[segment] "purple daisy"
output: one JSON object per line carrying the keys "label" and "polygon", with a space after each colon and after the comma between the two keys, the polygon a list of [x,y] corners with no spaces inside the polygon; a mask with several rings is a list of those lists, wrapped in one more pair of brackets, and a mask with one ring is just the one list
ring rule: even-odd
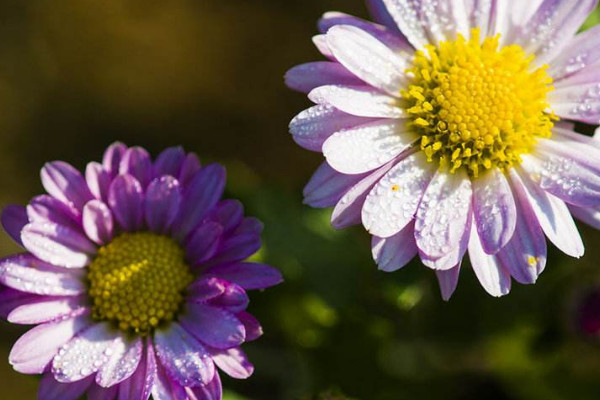
{"label": "purple daisy", "polygon": [[600,210],[600,151],[590,138],[573,132],[574,122],[600,124],[600,26],[578,34],[578,29],[597,4],[598,0],[539,0],[524,2],[455,0],[369,0],[369,5],[378,24],[340,13],[326,13],[318,24],[321,34],[314,37],[314,44],[330,60],[299,65],[288,72],[285,79],[290,88],[305,92],[316,105],[298,114],[289,125],[294,140],[305,149],[322,152],[326,158],[304,190],[305,202],[314,207],[334,207],[331,224],[337,229],[360,223],[373,235],[373,256],[382,271],[397,271],[418,254],[424,264],[436,271],[444,300],[449,298],[455,290],[463,257],[468,250],[473,270],[486,291],[495,297],[509,293],[512,279],[524,284],[534,283],[546,265],[546,237],[563,252],[574,257],[583,256],[584,246],[569,210]]}
{"label": "purple daisy", "polygon": [[262,225],[257,219],[243,216],[243,207],[237,200],[221,200],[225,184],[225,169],[216,163],[202,168],[196,155],[177,147],[165,149],[153,163],[145,149],[115,143],[106,150],[102,163],[92,162],[87,165],[85,177],[69,164],[61,161],[46,163],[41,172],[42,183],[48,194],[37,196],[26,206],[7,206],[2,215],[3,227],[27,252],[0,260],[0,312],[12,323],[37,325],[21,337],[12,348],[9,359],[15,370],[28,374],[44,374],[38,394],[40,400],[75,400],[86,392],[89,399],[116,400],[147,400],[151,394],[155,400],[217,400],[222,398],[220,378],[215,366],[234,378],[248,378],[254,369],[240,346],[243,342],[256,339],[263,333],[258,321],[246,311],[249,301],[246,290],[267,288],[282,281],[280,273],[270,266],[243,261],[260,249]]}

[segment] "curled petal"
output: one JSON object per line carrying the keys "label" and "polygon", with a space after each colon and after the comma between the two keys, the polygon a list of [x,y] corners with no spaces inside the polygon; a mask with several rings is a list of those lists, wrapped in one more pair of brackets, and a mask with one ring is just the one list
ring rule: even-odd
{"label": "curled petal", "polygon": [[72,204],[76,208],[81,210],[86,202],[94,198],[89,189],[85,180],[79,171],[67,163],[60,161],[54,162],[46,163],[42,169],[41,174],[42,183],[46,191],[52,196],[68,204]]}
{"label": "curled petal", "polygon": [[112,213],[106,204],[99,200],[93,200],[84,205],[82,221],[85,233],[91,240],[100,245],[106,244],[112,239],[114,226]]}

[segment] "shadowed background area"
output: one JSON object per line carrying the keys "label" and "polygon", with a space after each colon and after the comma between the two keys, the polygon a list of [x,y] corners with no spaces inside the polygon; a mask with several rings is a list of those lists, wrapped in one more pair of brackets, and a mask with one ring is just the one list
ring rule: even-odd
{"label": "shadowed background area", "polygon": [[[296,146],[287,131],[288,121],[309,104],[305,96],[285,89],[282,76],[290,66],[320,58],[311,41],[319,15],[331,9],[368,17],[362,0],[64,0],[0,1],[0,204],[23,203],[42,191],[38,172],[45,161],[63,159],[82,169],[88,161],[99,160],[105,147],[115,140],[146,147],[154,155],[167,146],[180,145],[199,154],[205,163],[219,161],[228,167],[227,196],[242,199],[249,213],[265,222],[264,247],[258,257],[282,270],[287,283],[261,293],[252,293],[250,311],[261,320],[266,335],[245,347],[257,370],[248,382],[224,378],[227,400],[339,399],[338,392],[359,400],[446,399],[530,400],[597,399],[600,392],[600,342],[577,329],[578,302],[600,282],[600,234],[580,225],[588,251],[582,260],[572,260],[552,249],[546,271],[535,286],[514,285],[509,297],[494,300],[482,290],[468,267],[464,269],[457,292],[449,304],[441,301],[434,273],[416,262],[393,274],[378,272],[370,256],[370,237],[359,227],[337,232],[328,226],[330,210],[314,210],[302,205],[301,190],[322,158]],[[28,328],[0,323],[0,384],[3,399],[35,399],[38,378],[15,373],[6,361],[13,342]],[[0,256],[20,251],[4,234],[0,239]],[[587,24],[600,21],[600,11]],[[590,311],[600,315],[600,303]]]}

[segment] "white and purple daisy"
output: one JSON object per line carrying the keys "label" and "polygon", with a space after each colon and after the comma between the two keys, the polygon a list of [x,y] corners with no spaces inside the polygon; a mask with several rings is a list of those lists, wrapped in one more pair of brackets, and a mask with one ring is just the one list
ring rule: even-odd
{"label": "white and purple daisy", "polygon": [[534,283],[546,265],[546,237],[561,250],[572,257],[581,257],[585,249],[568,207],[589,212],[600,209],[600,151],[591,144],[592,139],[573,132],[574,122],[600,124],[600,26],[578,34],[581,25],[597,4],[597,0],[474,1],[470,0],[372,0],[368,2],[378,25],[343,13],[326,13],[318,24],[321,34],[314,37],[314,44],[330,60],[299,65],[286,73],[288,87],[307,93],[316,106],[302,112],[289,124],[294,140],[305,149],[322,152],[326,158],[304,190],[305,202],[314,207],[333,207],[332,226],[342,228],[361,222],[373,236],[373,256],[381,270],[396,271],[418,254],[424,264],[437,271],[443,298],[448,299],[455,290],[463,256],[468,250],[473,270],[484,288],[494,297],[508,294],[512,279],[525,284]]}
{"label": "white and purple daisy", "polygon": [[8,206],[1,215],[4,228],[27,252],[0,260],[0,312],[12,323],[37,325],[18,340],[10,353],[9,361],[18,372],[44,375],[39,390],[39,400],[75,400],[85,393],[92,400],[146,400],[152,395],[155,400],[218,400],[222,398],[220,378],[215,366],[234,378],[248,378],[254,369],[239,346],[260,336],[262,331],[258,321],[246,311],[249,301],[246,290],[267,288],[282,281],[280,273],[268,265],[243,261],[260,249],[262,224],[254,218],[244,217],[242,204],[234,200],[221,200],[225,184],[225,169],[217,164],[202,167],[196,155],[177,148],[170,148],[161,153],[153,163],[145,149],[115,143],[106,150],[102,163],[92,162],[87,165],[85,177],[69,164],[59,161],[46,164],[41,171],[42,184],[48,194],[37,196],[26,206]]}

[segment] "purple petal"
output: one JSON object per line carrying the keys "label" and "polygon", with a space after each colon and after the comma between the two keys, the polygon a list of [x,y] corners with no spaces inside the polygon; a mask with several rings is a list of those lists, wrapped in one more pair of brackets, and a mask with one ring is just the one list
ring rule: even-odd
{"label": "purple petal", "polygon": [[141,185],[132,175],[119,175],[114,180],[111,185],[109,190],[108,203],[118,224],[126,231],[135,231],[141,229],[143,222],[143,190]]}
{"label": "purple petal", "polygon": [[475,219],[475,223],[484,251],[489,254],[496,254],[500,249],[506,245],[513,235],[516,223],[516,214],[515,201],[509,184],[504,174],[495,168],[480,174],[480,176],[473,180],[473,211]]}
{"label": "purple petal", "polygon": [[223,293],[211,299],[206,303],[209,305],[215,307],[223,308],[232,313],[237,313],[246,309],[249,303],[249,298],[244,289],[240,286],[234,283],[226,282]]}
{"label": "purple petal", "polygon": [[277,285],[283,281],[281,274],[278,270],[268,265],[248,262],[240,262],[227,265],[221,265],[212,267],[205,271],[208,274],[213,275],[238,285],[247,290],[261,289]]}
{"label": "purple petal", "polygon": [[460,270],[460,264],[453,268],[445,270],[437,270],[436,274],[440,288],[441,293],[443,301],[448,301],[456,290],[459,278]]}
{"label": "purple petal", "polygon": [[432,163],[427,162],[426,156],[419,152],[402,160],[397,164],[375,185],[366,198],[361,215],[363,226],[368,230],[370,234],[384,238],[392,236],[399,232],[413,219],[423,195],[436,170],[436,166]]}
{"label": "purple petal", "polygon": [[23,246],[21,239],[21,231],[28,221],[27,213],[25,207],[18,205],[7,205],[2,211],[0,218],[3,227],[7,234],[19,245]]}
{"label": "purple petal", "polygon": [[398,104],[398,99],[366,85],[357,86],[343,85],[328,85],[316,88],[310,92],[308,96],[310,100],[317,104],[330,105],[344,112],[358,117],[387,118],[393,119],[406,118],[407,114]]}
{"label": "purple petal", "polygon": [[285,83],[290,88],[302,92],[307,93],[318,87],[332,84],[341,85],[360,85],[365,83],[362,81],[340,64],[336,62],[323,61],[321,62],[313,62],[299,65],[294,67],[287,72],[285,76]]}
{"label": "purple petal", "polygon": [[218,372],[215,372],[215,375],[213,379],[209,384],[195,387],[193,388],[187,388],[196,396],[196,400],[222,400],[222,387],[220,379]]}
{"label": "purple petal", "polygon": [[86,181],[90,191],[98,200],[107,201],[108,192],[112,179],[110,173],[104,168],[102,164],[95,162],[89,162],[86,168],[85,173]]}
{"label": "purple petal", "polygon": [[180,184],[176,179],[171,176],[166,175],[155,179],[151,182],[146,191],[144,209],[146,223],[151,230],[158,233],[164,233],[168,232],[179,211],[182,197]]}
{"label": "purple petal", "polygon": [[85,180],[79,171],[67,163],[60,161],[54,161],[56,162],[46,163],[41,171],[41,177],[42,183],[46,191],[52,196],[68,204],[72,204],[76,208],[81,210],[86,202],[94,198],[88,187]]}
{"label": "purple petal", "polygon": [[585,208],[583,207],[569,206],[569,209],[573,216],[579,220],[587,224],[596,229],[600,229],[600,207],[591,208],[593,207]]}
{"label": "purple petal", "polygon": [[187,303],[185,313],[179,319],[182,326],[191,334],[203,343],[211,347],[218,348],[228,348],[239,345],[245,341],[245,329],[243,324],[236,318],[234,314],[221,308],[198,303]]}
{"label": "purple petal", "polygon": [[43,223],[50,222],[69,227],[77,230],[81,230],[81,212],[73,207],[49,195],[40,195],[31,200],[26,209],[29,221]]}
{"label": "purple petal", "polygon": [[96,384],[92,384],[87,394],[87,400],[115,400],[117,395],[118,389],[118,385],[110,388],[105,388],[101,387]]}
{"label": "purple petal", "polygon": [[254,366],[249,361],[245,353],[238,346],[224,350],[215,349],[211,350],[213,360],[219,368],[233,378],[238,379],[246,379],[251,376],[254,370]]}
{"label": "purple petal", "polygon": [[72,317],[81,313],[87,308],[85,301],[85,297],[80,296],[76,297],[56,297],[44,296],[21,305],[13,309],[6,319],[11,323],[32,325],[66,319],[66,317]]}
{"label": "purple petal", "polygon": [[114,231],[113,230],[114,226],[112,213],[106,204],[99,200],[92,200],[85,205],[83,211],[83,227],[86,234],[91,240],[100,245],[106,244],[112,239]]}
{"label": "purple petal", "polygon": [[355,175],[342,174],[330,167],[327,162],[323,162],[313,175],[303,191],[304,199],[303,203],[316,208],[324,208],[334,206],[343,196],[349,190],[361,180],[367,176],[367,173]]}
{"label": "purple petal", "polygon": [[66,226],[56,224],[48,222],[44,223],[38,222],[34,222],[25,226],[22,231],[21,238],[26,249],[42,260],[58,266],[70,268],[80,268],[86,266],[91,260],[90,256],[96,253],[96,246],[83,234]]}
{"label": "purple petal", "polygon": [[217,297],[225,292],[225,289],[228,282],[219,278],[204,276],[191,284],[187,289],[189,300],[197,302],[205,302]]}
{"label": "purple petal", "polygon": [[184,189],[180,210],[173,227],[173,231],[179,239],[185,238],[202,220],[213,208],[221,197],[224,189],[226,176],[225,169],[221,166],[217,164],[212,164],[199,171]]}
{"label": "purple petal", "polygon": [[182,147],[170,147],[161,152],[156,159],[153,166],[154,176],[156,177],[160,177],[164,175],[169,175],[173,177],[177,177],[186,158],[186,155]]}
{"label": "purple petal", "polygon": [[0,317],[6,319],[11,312],[16,308],[22,305],[37,301],[41,296],[33,294],[20,291],[6,286],[0,285]]}
{"label": "purple petal", "polygon": [[105,152],[103,158],[102,164],[105,170],[110,174],[111,178],[116,176],[119,172],[119,167],[123,156],[127,150],[127,146],[120,142],[115,142],[108,147]]}
{"label": "purple petal", "polygon": [[247,342],[255,340],[263,335],[263,330],[259,322],[255,317],[248,313],[243,311],[236,314],[236,316],[243,324],[245,328],[246,334],[245,342]]}
{"label": "purple petal", "polygon": [[187,186],[198,172],[201,168],[201,163],[196,154],[192,153],[188,153],[182,165],[178,176],[178,180],[183,186]]}
{"label": "purple petal", "polygon": [[192,265],[198,265],[210,259],[216,252],[219,246],[223,232],[223,228],[217,222],[207,221],[195,230],[187,241],[185,246],[187,258]]}
{"label": "purple petal", "polygon": [[120,384],[119,389],[119,400],[148,400],[154,385],[156,370],[156,364],[153,347],[149,338],[146,342],[147,345],[143,352],[136,371],[127,379]]}
{"label": "purple petal", "polygon": [[128,174],[132,176],[141,184],[143,188],[146,188],[152,178],[152,162],[149,153],[144,149],[140,147],[130,147],[124,154],[121,160],[119,168],[119,174],[123,175]]}
{"label": "purple petal", "polygon": [[331,220],[332,226],[336,229],[341,229],[361,222],[361,214],[364,203],[368,194],[376,183],[393,167],[394,163],[390,162],[377,170],[368,174],[367,176],[356,184],[347,192],[343,196],[336,205],[332,213]]}
{"label": "purple petal", "polygon": [[45,373],[41,381],[38,392],[38,400],[77,400],[85,393],[93,382],[93,378],[92,377],[76,382],[67,384],[56,381],[51,373]]}
{"label": "purple petal", "polygon": [[[163,367],[160,362],[156,362],[156,376],[154,384],[152,388],[152,400],[189,400],[184,387],[169,377],[168,373]],[[214,375],[218,375],[215,371]]]}
{"label": "purple petal", "polygon": [[107,359],[105,363],[101,366],[96,378],[96,383],[100,386],[106,388],[113,386],[129,378],[136,370],[142,356],[143,347],[142,340],[140,337],[129,339],[122,336],[118,336],[110,348],[110,353],[105,352]]}
{"label": "purple petal", "polygon": [[[109,359],[114,344],[121,334],[114,331],[107,322],[96,323],[79,333],[71,340],[66,344],[62,345],[57,356],[54,357],[52,364],[52,372],[56,380],[64,383],[75,382],[85,378],[97,372]],[[85,353],[85,357],[81,356]]]}
{"label": "purple petal", "polygon": [[577,73],[588,66],[592,65],[600,60],[600,47],[595,39],[600,36],[600,26],[597,25],[577,35],[561,53],[552,62],[548,71],[549,75],[553,77],[556,83],[560,84],[564,78],[571,76]]}
{"label": "purple petal", "polygon": [[[385,5],[382,0],[367,0],[366,3],[371,15],[376,22],[385,26],[398,35],[400,35],[399,29],[397,25],[388,11]],[[403,40],[409,48],[413,48],[406,40],[402,35]]]}
{"label": "purple petal", "polygon": [[186,386],[196,386],[200,384],[207,384],[213,379],[215,372],[214,365],[209,355],[203,346],[178,324],[173,321],[167,330],[156,330],[154,341],[157,354],[162,364],[168,373],[169,377],[175,380],[179,385]]}
{"label": "purple petal", "polygon": [[216,255],[210,261],[212,265],[219,263],[223,263],[240,261],[249,257],[258,251],[261,246],[261,240],[260,235],[262,231],[263,227],[262,223],[256,219],[251,217],[246,217],[235,231],[231,233],[231,236],[222,239],[221,244]]}
{"label": "purple petal", "polygon": [[209,219],[218,223],[222,226],[224,234],[228,234],[234,229],[238,227],[242,221],[244,209],[242,203],[236,200],[227,199],[227,200],[220,201],[208,217]]}
{"label": "purple petal", "polygon": [[509,293],[511,285],[511,281],[509,272],[503,268],[499,261],[497,256],[486,254],[482,246],[476,229],[472,229],[468,249],[472,267],[480,283],[489,294],[495,297],[499,297]]}
{"label": "purple petal", "polygon": [[372,239],[372,255],[380,270],[388,272],[392,272],[398,270],[406,265],[410,260],[416,256],[418,251],[414,237],[414,223],[409,223],[400,231],[394,235],[388,238],[381,238],[374,235]]}
{"label": "purple petal", "polygon": [[20,254],[5,258],[0,261],[0,282],[7,286],[24,292],[44,295],[67,296],[72,296],[86,292],[86,286],[84,280],[85,271],[77,269],[68,269],[57,267],[37,259],[30,254]]}
{"label": "purple petal", "polygon": [[345,113],[330,105],[326,104],[322,104],[314,106],[303,111],[293,118],[289,125],[289,129],[295,142],[304,148],[313,151],[321,152],[324,142],[333,134],[340,131],[362,125],[372,121],[372,119],[360,117]]}
{"label": "purple petal", "polygon": [[36,374],[43,373],[58,351],[61,346],[69,341],[72,337],[92,323],[89,317],[85,315],[59,322],[49,323],[37,326],[27,332],[19,338],[12,348],[9,357],[9,362],[16,371],[27,374]]}

